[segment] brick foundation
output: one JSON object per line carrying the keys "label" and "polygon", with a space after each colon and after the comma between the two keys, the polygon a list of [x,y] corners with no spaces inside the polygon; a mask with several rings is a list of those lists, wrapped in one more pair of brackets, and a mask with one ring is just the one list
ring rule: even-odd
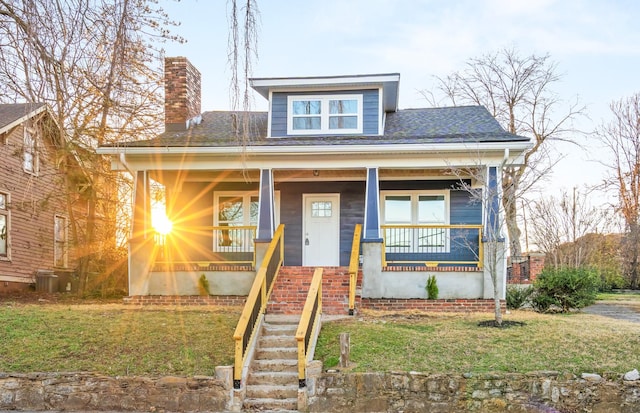
{"label": "brick foundation", "polygon": [[[415,310],[431,312],[494,312],[494,299],[438,299],[434,300],[418,299],[399,299],[377,298],[362,298],[360,305],[361,309],[385,311],[402,311]],[[501,300],[501,309],[506,310],[506,304],[504,300]]]}
{"label": "brick foundation", "polygon": [[123,300],[124,304],[137,305],[164,305],[179,306],[200,305],[219,306],[223,307],[234,306],[244,306],[246,300],[246,296],[192,296],[162,295],[155,295],[153,296],[135,296],[125,297]]}

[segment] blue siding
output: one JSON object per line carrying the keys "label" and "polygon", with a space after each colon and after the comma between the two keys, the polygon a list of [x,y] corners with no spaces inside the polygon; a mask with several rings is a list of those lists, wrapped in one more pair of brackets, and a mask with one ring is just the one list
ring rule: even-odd
{"label": "blue siding", "polygon": [[379,122],[379,92],[376,88],[375,90],[349,91],[314,92],[315,91],[303,92],[277,92],[272,94],[271,109],[271,136],[278,137],[282,137],[287,136],[287,97],[295,95],[324,95],[347,94],[363,94],[363,135],[376,135],[380,132],[378,128]]}
{"label": "blue siding", "polygon": [[340,193],[340,265],[346,267],[349,263],[353,234],[356,224],[364,221],[364,204],[365,182],[314,182],[312,183],[280,183],[275,185],[276,190],[280,190],[280,222],[285,224],[285,265],[294,266],[302,265],[302,253],[303,205],[302,194],[307,193]]}

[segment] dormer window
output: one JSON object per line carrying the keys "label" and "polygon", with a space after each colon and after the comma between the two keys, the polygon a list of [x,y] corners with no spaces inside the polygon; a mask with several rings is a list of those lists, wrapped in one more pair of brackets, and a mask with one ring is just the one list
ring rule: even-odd
{"label": "dormer window", "polygon": [[347,95],[310,95],[306,96],[298,95],[288,97],[288,114],[287,131],[289,135],[348,134],[355,134],[362,133],[363,128],[362,113],[362,95],[355,94]]}

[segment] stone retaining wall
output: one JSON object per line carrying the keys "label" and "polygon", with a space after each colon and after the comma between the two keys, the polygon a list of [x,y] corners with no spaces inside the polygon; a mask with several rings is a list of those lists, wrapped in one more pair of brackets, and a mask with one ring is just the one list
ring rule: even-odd
{"label": "stone retaining wall", "polygon": [[[640,413],[640,380],[625,381],[618,375],[605,376],[585,375],[581,377],[553,372],[542,372],[527,374],[485,374],[477,375],[406,373],[356,373],[322,372],[321,362],[313,361],[308,370],[313,372],[307,380],[308,395],[303,395],[302,399],[310,412],[358,413],[363,412],[415,412],[448,413],[466,412],[487,413],[507,412],[524,413]],[[145,377],[111,377],[88,373],[34,373],[26,374],[0,373],[0,410],[113,411],[220,412],[232,410],[239,411],[241,402],[232,388],[232,367],[218,367],[216,377],[198,376],[190,378],[176,377],[149,378]]]}
{"label": "stone retaining wall", "polygon": [[555,372],[547,372],[527,374],[492,374],[472,375],[405,373],[322,373],[316,378],[308,381],[310,389],[308,404],[311,412],[357,413],[362,412],[420,412],[443,413],[465,412],[572,413],[586,412],[595,413],[640,413],[640,381],[624,381],[618,376],[603,378],[596,375],[587,375],[583,378]]}
{"label": "stone retaining wall", "polygon": [[198,376],[189,378],[177,377],[150,378],[146,377],[112,377],[89,373],[32,373],[28,374],[8,373],[0,373],[0,410],[27,410],[42,411],[46,410],[67,411],[140,411],[199,412],[203,411],[216,412],[223,412],[229,407],[232,393],[231,368],[225,367],[220,377]]}

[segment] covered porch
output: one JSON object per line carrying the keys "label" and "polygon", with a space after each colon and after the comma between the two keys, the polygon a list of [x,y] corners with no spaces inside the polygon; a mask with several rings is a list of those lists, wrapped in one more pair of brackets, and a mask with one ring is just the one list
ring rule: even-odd
{"label": "covered porch", "polygon": [[[149,169],[136,171],[135,202],[129,260],[130,296],[197,295],[202,293],[202,277],[207,280],[209,294],[224,296],[247,296],[266,247],[279,223],[284,225],[284,265],[290,267],[348,267],[355,253],[363,278],[357,292],[361,298],[426,298],[425,284],[429,275],[436,274],[443,299],[475,299],[490,298],[483,253],[484,229],[488,219],[482,203],[474,199],[444,167],[402,169],[397,167],[323,168],[254,169],[243,171],[213,170],[179,171]],[[164,184],[166,191],[166,214],[174,224],[169,234],[159,234],[151,224],[150,179]],[[469,186],[482,193],[482,183],[470,176],[463,178]],[[353,236],[357,223],[363,226],[361,241],[353,246]]]}

